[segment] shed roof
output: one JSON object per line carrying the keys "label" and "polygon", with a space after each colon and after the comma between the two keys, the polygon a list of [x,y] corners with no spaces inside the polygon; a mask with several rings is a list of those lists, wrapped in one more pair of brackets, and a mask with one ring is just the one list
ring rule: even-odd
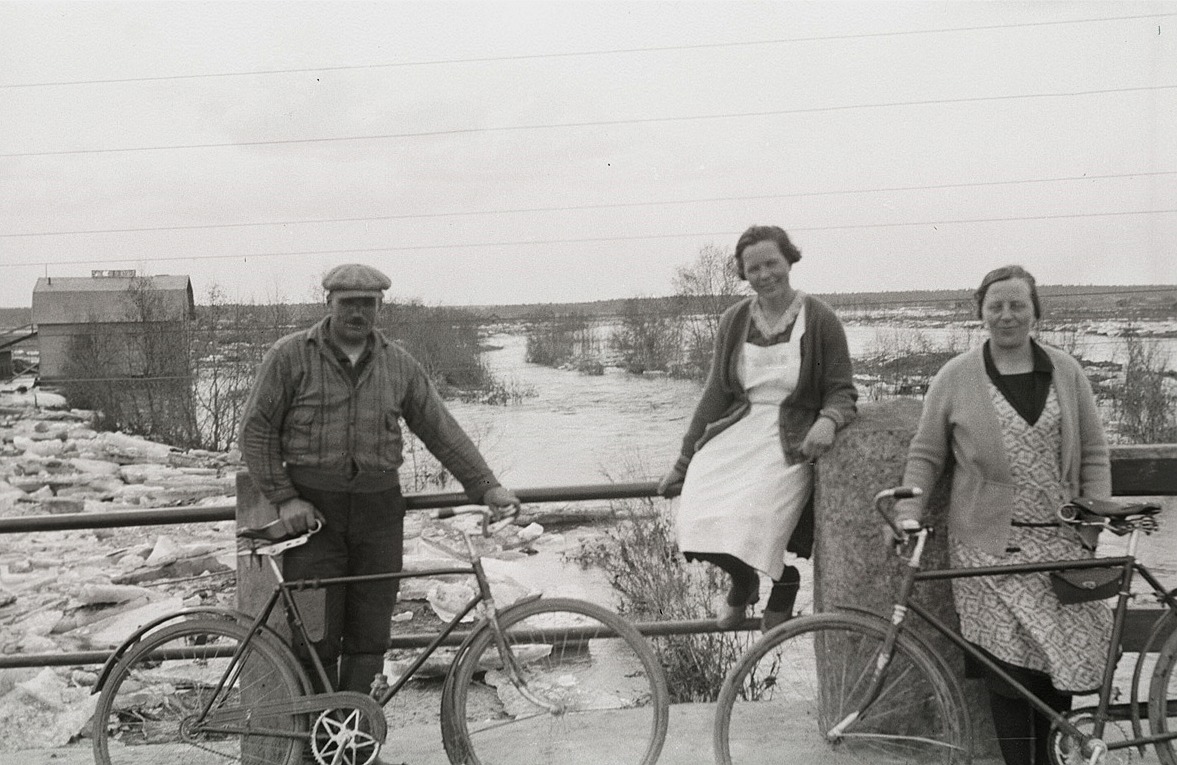
{"label": "shed roof", "polygon": [[34,287],[32,305],[32,321],[37,324],[66,324],[96,322],[132,322],[138,314],[132,301],[132,287],[140,285],[159,296],[159,321],[179,320],[189,317],[194,310],[193,294],[189,277],[184,275],[160,275],[137,277],[40,277]]}

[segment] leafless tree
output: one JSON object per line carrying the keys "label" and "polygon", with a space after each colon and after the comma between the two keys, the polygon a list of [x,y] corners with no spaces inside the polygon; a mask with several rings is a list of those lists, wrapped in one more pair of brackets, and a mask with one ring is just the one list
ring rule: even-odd
{"label": "leafless tree", "polygon": [[720,317],[724,311],[743,295],[746,291],[738,275],[730,252],[713,244],[702,246],[693,262],[678,269],[673,281],[682,327],[685,360],[681,368],[683,375],[700,379],[706,375],[712,353]]}

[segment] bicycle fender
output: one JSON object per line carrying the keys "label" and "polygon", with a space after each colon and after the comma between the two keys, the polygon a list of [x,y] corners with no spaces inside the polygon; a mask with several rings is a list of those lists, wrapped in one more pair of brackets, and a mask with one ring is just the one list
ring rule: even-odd
{"label": "bicycle fender", "polygon": [[864,615],[873,616],[889,622],[889,618],[887,614],[881,611],[866,607],[841,603],[835,603],[832,612],[845,611],[864,614]]}
{"label": "bicycle fender", "polygon": [[[167,623],[196,616],[207,616],[232,619],[236,623],[248,627],[254,619],[247,614],[232,609],[212,607],[186,608],[157,618],[142,626],[128,637],[112,652],[103,665],[97,681],[92,690],[92,694],[101,692],[110,673],[123,656],[148,633]],[[283,643],[285,643],[269,626],[263,625],[261,630]]]}

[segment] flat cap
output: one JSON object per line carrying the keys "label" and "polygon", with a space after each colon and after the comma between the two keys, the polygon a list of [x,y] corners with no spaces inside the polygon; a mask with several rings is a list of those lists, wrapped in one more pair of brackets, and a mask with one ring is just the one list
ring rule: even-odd
{"label": "flat cap", "polygon": [[383,292],[391,286],[390,278],[373,267],[361,264],[344,264],[332,268],[323,278],[322,285],[329,295],[342,298],[351,297],[369,297],[382,298]]}

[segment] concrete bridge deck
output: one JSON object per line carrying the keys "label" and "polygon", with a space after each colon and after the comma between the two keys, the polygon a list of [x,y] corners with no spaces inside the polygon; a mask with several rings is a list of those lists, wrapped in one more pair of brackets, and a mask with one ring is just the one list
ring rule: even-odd
{"label": "concrete bridge deck", "polygon": [[[713,762],[711,736],[714,704],[683,704],[671,706],[669,730],[659,765],[709,765]],[[387,765],[449,765],[441,740],[438,724],[422,724],[390,731],[389,742],[381,756]],[[53,749],[0,752],[0,762],[24,765],[93,765],[88,741],[83,744]],[[776,765],[822,765],[821,753],[803,750],[776,732],[777,736],[766,735],[764,762]],[[592,751],[585,751],[582,765],[602,765]],[[1151,750],[1143,761],[1135,757],[1131,762],[1152,765],[1158,762]],[[997,758],[974,759],[974,765],[1002,765]]]}

